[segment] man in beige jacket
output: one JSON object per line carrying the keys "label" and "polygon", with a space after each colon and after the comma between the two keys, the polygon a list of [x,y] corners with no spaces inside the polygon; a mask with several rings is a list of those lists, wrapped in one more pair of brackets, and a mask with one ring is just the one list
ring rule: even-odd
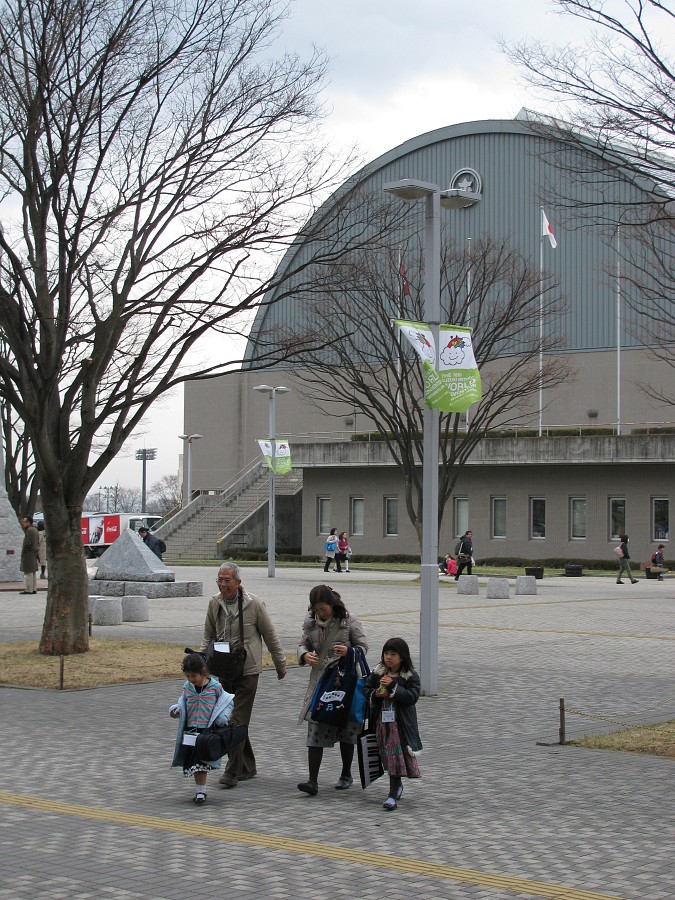
{"label": "man in beige jacket", "polygon": [[[244,633],[244,644],[247,652],[243,678],[234,690],[235,698],[231,722],[249,725],[262,665],[262,648],[263,640],[271,655],[280,681],[286,674],[286,658],[264,602],[241,587],[241,575],[239,567],[230,563],[225,563],[219,569],[217,579],[219,593],[212,598],[208,606],[201,649],[206,650],[211,640],[228,641],[232,650],[240,644],[238,609],[238,598],[241,590]],[[256,759],[248,736],[246,741],[234,748],[230,754],[220,783],[229,788],[236,787],[239,781],[250,779],[257,774]]]}

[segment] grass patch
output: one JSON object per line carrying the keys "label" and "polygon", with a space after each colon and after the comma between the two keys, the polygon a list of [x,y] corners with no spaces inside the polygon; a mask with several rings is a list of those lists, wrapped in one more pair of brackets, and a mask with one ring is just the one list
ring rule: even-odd
{"label": "grass patch", "polygon": [[602,735],[588,737],[566,742],[574,746],[585,748],[622,751],[646,754],[675,759],[675,719],[666,722],[631,728],[618,732],[613,732]]}
{"label": "grass patch", "polygon": [[[154,642],[110,639],[91,639],[88,653],[70,655],[64,658],[64,689],[83,689],[118,684],[139,683],[183,678],[180,668],[183,657],[184,644],[174,644]],[[23,641],[0,644],[0,684],[48,689],[59,689],[60,657],[40,655],[36,641]],[[272,668],[271,657],[266,651],[263,655],[263,667]],[[287,654],[289,665],[298,660],[294,654]]]}

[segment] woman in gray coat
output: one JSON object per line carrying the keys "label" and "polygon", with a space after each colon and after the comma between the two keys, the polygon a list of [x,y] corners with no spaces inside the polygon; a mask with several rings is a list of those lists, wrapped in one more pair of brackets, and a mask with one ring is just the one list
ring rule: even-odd
{"label": "woman in gray coat", "polygon": [[309,774],[308,780],[297,785],[298,789],[312,796],[318,794],[318,775],[322,760],[324,747],[334,747],[335,741],[339,741],[342,763],[341,774],[335,786],[338,791],[348,789],[353,783],[351,772],[355,746],[362,724],[350,723],[343,729],[310,721],[308,713],[310,703],[317,683],[322,673],[328,666],[347,654],[348,648],[359,646],[367,653],[368,645],[360,622],[346,610],[339,594],[326,585],[316,585],[310,592],[310,608],[303,624],[303,636],[298,651],[299,665],[309,665],[312,670],[299,722],[308,721],[308,734],[307,739]]}

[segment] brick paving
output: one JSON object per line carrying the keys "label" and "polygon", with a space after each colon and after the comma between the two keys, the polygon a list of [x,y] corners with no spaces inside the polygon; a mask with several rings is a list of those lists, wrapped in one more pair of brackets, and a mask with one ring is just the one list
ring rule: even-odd
{"label": "brick paving", "polygon": [[[423,779],[407,784],[399,809],[389,814],[381,808],[386,786],[335,792],[340,754],[326,750],[318,797],[303,796],[294,785],[306,777],[305,729],[296,723],[308,672],[295,667],[281,683],[271,671],[263,674],[251,728],[260,776],[224,791],[210,774],[206,806],[192,805],[193,785],[169,766],[176,726],[166,711],[180,691],[181,680],[71,692],[0,688],[3,718],[0,748],[6,761],[0,776],[0,898],[128,898],[132,900],[202,898],[344,898],[524,900],[535,896],[574,900],[587,892],[633,900],[658,900],[675,897],[673,760],[557,746],[558,700],[562,695],[569,706],[636,722],[675,718],[675,582],[616,586],[611,578],[560,578],[538,582],[538,595],[487,601],[483,579],[478,597],[457,596],[454,585],[441,585],[439,625],[439,696],[419,700]],[[329,576],[350,609],[361,617],[371,645],[371,664],[388,636],[404,635],[417,655],[419,587],[410,575],[349,573]],[[325,578],[320,570],[279,569],[273,581],[262,568],[243,570],[246,587],[265,598],[286,649],[295,650],[310,587]],[[96,635],[175,641],[178,671],[183,645],[198,643],[206,605],[206,597],[151,601],[151,621],[96,629]],[[26,598],[10,591],[0,594],[2,641],[39,637],[45,594]],[[568,716],[568,737],[616,728],[601,720]],[[176,577],[203,580],[208,597],[216,570],[184,567]],[[349,858],[355,851],[386,857],[376,866]],[[445,878],[431,875],[432,865],[444,867]],[[97,821],[75,806],[101,813]],[[327,846],[338,858],[320,855]],[[34,808],[19,802],[34,797]]]}

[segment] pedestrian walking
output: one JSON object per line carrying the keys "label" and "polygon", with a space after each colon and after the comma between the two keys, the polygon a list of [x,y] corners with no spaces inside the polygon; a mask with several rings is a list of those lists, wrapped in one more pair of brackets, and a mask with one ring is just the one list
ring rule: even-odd
{"label": "pedestrian walking", "polygon": [[338,546],[339,562],[344,563],[346,572],[349,572],[349,561],[352,554],[347,535],[348,534],[344,531],[338,535]]}
{"label": "pedestrian walking", "polygon": [[633,578],[629,561],[630,557],[628,548],[629,536],[623,533],[620,537],[621,544],[615,550],[617,556],[619,561],[619,571],[617,577],[617,584],[623,584],[622,575],[626,574],[629,578],[632,584],[637,583],[637,579]]}
{"label": "pedestrian walking", "polygon": [[338,791],[348,789],[353,783],[351,771],[356,742],[363,727],[362,723],[349,723],[342,729],[331,725],[313,722],[309,718],[309,707],[317,684],[324,670],[347,654],[348,648],[359,646],[367,653],[368,646],[362,626],[358,619],[347,611],[339,594],[327,585],[317,585],[311,589],[309,610],[303,624],[303,635],[298,650],[298,664],[311,666],[311,673],[299,721],[308,721],[308,732],[307,739],[309,775],[307,780],[297,785],[299,790],[312,796],[318,794],[318,775],[322,761],[324,748],[332,747],[339,741],[342,764],[341,774],[335,786]]}
{"label": "pedestrian walking", "polygon": [[397,637],[388,639],[383,647],[381,660],[369,677],[367,683],[372,716],[376,724],[376,738],[384,770],[389,774],[389,793],[382,806],[388,811],[395,810],[403,792],[402,778],[421,778],[417,757],[422,750],[415,706],[420,696],[420,677],[414,669],[407,641]]}
{"label": "pedestrian walking", "polygon": [[[241,584],[241,571],[237,565],[228,562],[221,565],[216,579],[219,592],[210,600],[205,621],[201,650],[206,651],[211,641],[223,641],[229,643],[232,650],[240,646],[239,607],[241,612],[246,655],[242,677],[234,687],[234,708],[231,718],[233,723],[249,726],[262,668],[263,640],[271,655],[279,681],[286,676],[286,657],[263,600],[248,591]],[[226,788],[235,788],[239,782],[249,780],[257,775],[257,765],[250,738],[248,735],[244,742],[237,745],[230,751],[225,771],[218,782]]]}
{"label": "pedestrian walking", "polygon": [[324,548],[325,554],[325,559],[324,572],[328,572],[333,561],[335,564],[335,572],[341,572],[340,561],[339,557],[337,528],[331,528],[329,535],[326,539]]}
{"label": "pedestrian walking", "polygon": [[220,768],[221,760],[206,762],[198,759],[196,752],[196,737],[212,725],[223,726],[227,724],[231,716],[234,705],[234,696],[224,690],[216,678],[209,675],[203,653],[190,653],[184,657],[181,668],[187,679],[183,686],[183,691],[178,701],[170,707],[169,712],[172,718],[178,718],[179,722],[172,766],[182,766],[184,777],[194,776],[196,791],[193,802],[200,805],[206,801],[207,795],[205,788],[208,772]]}

